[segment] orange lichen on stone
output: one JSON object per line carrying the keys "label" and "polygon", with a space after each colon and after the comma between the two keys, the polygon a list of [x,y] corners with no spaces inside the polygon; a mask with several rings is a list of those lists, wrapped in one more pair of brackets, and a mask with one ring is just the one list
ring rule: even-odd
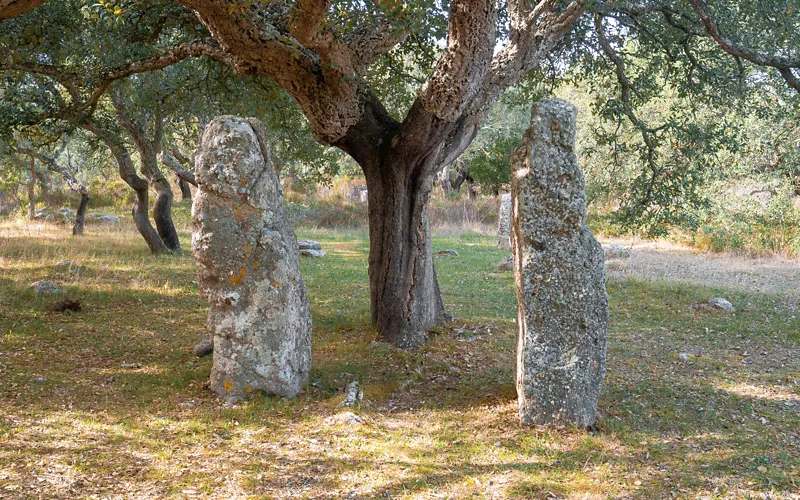
{"label": "orange lichen on stone", "polygon": [[224,380],[223,385],[224,390],[227,391],[232,391],[233,389],[233,382],[229,380]]}
{"label": "orange lichen on stone", "polygon": [[247,266],[242,266],[238,273],[239,274],[232,274],[228,277],[230,285],[237,285],[241,283],[244,279],[246,275],[247,270]]}

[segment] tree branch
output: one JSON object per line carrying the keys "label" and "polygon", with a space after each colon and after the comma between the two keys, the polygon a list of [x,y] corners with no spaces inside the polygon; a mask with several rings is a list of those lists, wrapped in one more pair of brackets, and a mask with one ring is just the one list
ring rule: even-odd
{"label": "tree branch", "polygon": [[477,93],[490,64],[495,44],[496,13],[494,0],[453,0],[450,6],[450,19],[448,25],[448,38],[446,47],[436,64],[430,77],[420,93],[418,101],[425,110],[440,119],[453,122],[460,116],[468,103]]}
{"label": "tree branch", "polygon": [[188,171],[183,168],[178,160],[171,154],[167,152],[162,152],[157,155],[160,162],[174,171],[179,178],[197,187],[197,182],[194,174],[192,171]]}
{"label": "tree branch", "polygon": [[[222,49],[214,39],[203,39],[182,44],[168,50],[160,55],[118,66],[104,72],[93,85],[87,85],[78,73],[62,66],[27,62],[14,62],[12,58],[9,62],[0,62],[0,71],[18,71],[49,76],[65,87],[73,98],[73,103],[60,110],[55,116],[45,115],[38,116],[34,124],[47,118],[66,119],[74,119],[87,110],[91,116],[100,98],[112,83],[135,74],[159,70],[188,58],[206,56],[214,59],[224,64],[231,64],[232,58],[224,53]],[[81,101],[78,87],[87,86],[91,87],[87,98]]]}
{"label": "tree branch", "polygon": [[735,42],[721,31],[715,20],[709,14],[705,7],[705,3],[701,0],[688,0],[694,9],[709,35],[724,51],[732,55],[749,61],[760,66],[775,68],[792,88],[800,93],[800,83],[792,70],[800,68],[800,60],[781,56],[764,54]]}
{"label": "tree branch", "polygon": [[0,0],[0,22],[18,16],[36,8],[48,0]]}

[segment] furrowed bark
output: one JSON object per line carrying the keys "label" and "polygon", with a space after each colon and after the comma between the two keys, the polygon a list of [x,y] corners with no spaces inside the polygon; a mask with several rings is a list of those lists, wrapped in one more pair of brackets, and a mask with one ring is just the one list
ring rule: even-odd
{"label": "furrowed bark", "polygon": [[4,20],[12,18],[34,9],[48,0],[0,0],[0,23]]}

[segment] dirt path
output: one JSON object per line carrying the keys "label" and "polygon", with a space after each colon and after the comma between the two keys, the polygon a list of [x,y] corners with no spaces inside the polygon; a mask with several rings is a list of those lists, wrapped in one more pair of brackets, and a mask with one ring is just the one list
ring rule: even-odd
{"label": "dirt path", "polygon": [[622,269],[609,271],[610,277],[623,275],[648,279],[656,279],[681,282],[698,285],[723,287],[750,292],[758,292],[783,295],[796,304],[800,296],[800,260],[792,260],[776,257],[750,258],[726,254],[714,254],[668,242],[613,239],[602,239],[602,243],[619,244],[631,249],[631,256],[627,259],[627,266]]}

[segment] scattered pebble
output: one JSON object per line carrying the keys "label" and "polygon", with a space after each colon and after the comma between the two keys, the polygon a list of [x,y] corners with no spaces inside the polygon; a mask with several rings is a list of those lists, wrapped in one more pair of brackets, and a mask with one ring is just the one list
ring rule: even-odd
{"label": "scattered pebble", "polygon": [[708,300],[707,304],[712,307],[716,309],[722,310],[728,312],[734,312],[735,308],[732,303],[725,299],[720,297],[716,297]]}
{"label": "scattered pebble", "polygon": [[43,383],[47,381],[47,378],[45,377],[35,377],[30,380],[33,383]]}
{"label": "scattered pebble", "polygon": [[213,345],[212,341],[208,338],[202,340],[194,346],[193,351],[194,356],[201,358],[209,355],[213,353]]}
{"label": "scattered pebble", "polygon": [[456,257],[459,255],[457,251],[453,250],[440,250],[442,251],[438,251],[435,253],[437,256],[450,257]]}
{"label": "scattered pebble", "polygon": [[359,388],[358,381],[351,381],[347,386],[345,390],[345,397],[341,405],[344,406],[350,407],[363,400],[363,392]]}

